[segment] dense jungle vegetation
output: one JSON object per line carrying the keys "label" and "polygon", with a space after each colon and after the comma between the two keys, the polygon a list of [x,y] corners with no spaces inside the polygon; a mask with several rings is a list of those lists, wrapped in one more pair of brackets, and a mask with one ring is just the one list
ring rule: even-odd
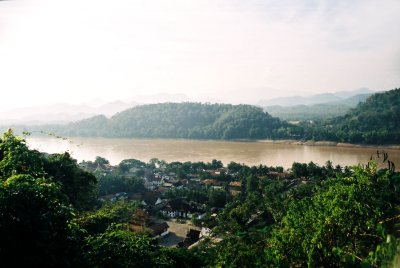
{"label": "dense jungle vegetation", "polygon": [[44,154],[34,150],[29,150],[24,141],[9,132],[4,134],[0,142],[0,255],[2,267],[174,267],[197,266],[197,258],[193,257],[191,253],[184,249],[176,249],[162,248],[154,244],[153,240],[146,234],[139,234],[128,231],[127,224],[138,204],[129,202],[120,202],[102,205],[97,202],[97,179],[93,174],[83,171],[68,153],[51,155]]}
{"label": "dense jungle vegetation", "polygon": [[[272,179],[265,176],[272,171],[264,166],[250,167],[235,163],[229,165],[227,174],[233,174],[242,182],[239,194],[228,198],[216,217],[202,224],[212,229],[212,236],[191,249],[181,248],[167,248],[156,245],[149,235],[130,232],[126,225],[138,203],[126,201],[98,204],[98,179],[92,174],[82,170],[68,153],[49,155],[28,148],[23,139],[15,136],[9,131],[3,135],[0,142],[0,256],[3,267],[31,266],[36,267],[178,267],[333,267],[374,267],[391,266],[393,258],[398,251],[400,215],[400,174],[396,172],[389,156],[380,151],[367,166],[335,167],[329,161],[321,167],[311,162],[307,164],[294,163],[290,171],[291,177],[287,179]],[[166,166],[183,175],[196,167],[189,163],[175,163]],[[208,168],[221,168],[221,163],[215,160]],[[377,169],[376,162],[387,164],[387,168]],[[119,166],[123,168],[129,163],[125,161]]]}
{"label": "dense jungle vegetation", "polygon": [[[262,108],[248,105],[186,103],[165,103],[137,106],[119,113],[109,118],[101,115],[64,125],[19,126],[2,126],[3,131],[11,127],[18,133],[26,131],[33,133],[53,133],[57,135],[68,136],[128,138],[173,138],[196,139],[222,139],[226,140],[245,139],[251,140],[264,139],[281,139],[325,141],[341,142],[357,144],[400,144],[400,88],[388,91],[374,94],[347,112],[345,107],[341,110],[339,106],[315,105],[305,111],[303,107],[291,107],[289,112],[286,107],[283,112],[277,108],[276,114],[282,112],[293,119],[297,110],[300,121],[294,123],[290,123],[270,115],[275,113],[263,112]],[[332,112],[341,115],[326,119],[325,113],[332,113],[331,109],[340,111]],[[309,117],[316,120],[300,120]]]}
{"label": "dense jungle vegetation", "polygon": [[294,124],[290,124],[265,112],[260,108],[248,105],[212,104],[190,103],[167,103],[138,106],[115,115],[109,119],[101,115],[66,125],[52,126],[28,127],[29,131],[43,130],[69,136],[159,138],[219,139],[284,139],[307,140],[322,140],[363,144],[400,144],[400,89],[395,89],[390,91],[374,94],[343,115],[327,119],[313,121],[307,120]]}
{"label": "dense jungle vegetation", "polygon": [[395,89],[389,91],[372,95],[364,102],[362,102],[343,116],[336,117],[311,124],[306,122],[300,125],[301,130],[299,134],[305,139],[324,140],[353,143],[376,144],[400,144],[400,89]]}
{"label": "dense jungle vegetation", "polygon": [[271,116],[255,106],[245,105],[215,104],[185,103],[164,103],[139,106],[133,108],[119,113],[108,119],[104,116],[98,116],[67,125],[66,127],[55,128],[54,131],[68,136],[92,136],[115,137],[158,138],[181,138],[204,139],[258,139],[267,137],[272,138],[276,136],[278,129],[286,126],[287,124],[278,119]]}

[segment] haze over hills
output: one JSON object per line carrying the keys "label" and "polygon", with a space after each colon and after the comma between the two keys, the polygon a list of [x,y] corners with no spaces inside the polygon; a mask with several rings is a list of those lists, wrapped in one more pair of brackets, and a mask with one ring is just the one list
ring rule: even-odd
{"label": "haze over hills", "polygon": [[45,129],[57,133],[68,136],[111,137],[159,138],[181,138],[204,139],[249,139],[270,138],[274,137],[278,129],[285,127],[287,124],[279,119],[271,116],[267,113],[263,112],[261,108],[249,105],[213,104],[190,103],[187,102],[183,103],[172,103],[152,104],[137,106],[116,114],[109,119],[102,115],[100,115],[65,125],[53,126],[45,126]]}
{"label": "haze over hills", "polygon": [[[167,103],[140,105],[120,112],[109,118],[103,115],[99,115],[65,125],[57,124],[31,126],[15,125],[12,127],[20,132],[24,130],[35,132],[55,133],[65,136],[144,138],[174,138],[197,139],[278,139],[313,140],[326,140],[340,142],[375,144],[400,144],[399,114],[400,88],[388,91],[374,94],[343,115],[317,121],[304,120],[292,125],[277,117],[274,117],[260,107],[249,105],[215,104],[206,104],[190,102],[176,103]],[[369,94],[350,97],[344,101],[352,105]],[[321,110],[327,107],[328,104],[320,104]]]}
{"label": "haze over hills", "polygon": [[[138,106],[116,114],[109,119],[104,116],[98,116],[57,128],[51,130],[69,136],[135,137],[156,138],[183,138],[206,139],[264,139],[269,138],[276,139],[327,140],[339,142],[374,144],[393,144],[400,143],[400,107],[400,88],[388,91],[374,94],[343,115],[323,120],[319,122],[310,124],[306,121],[298,125],[292,125],[265,112],[259,107],[247,105],[213,104],[189,103],[169,103]],[[354,103],[359,100],[359,95],[348,98],[349,103]]]}
{"label": "haze over hills", "polygon": [[354,143],[381,144],[400,144],[400,88],[372,95],[364,102],[358,104],[356,108],[352,109],[345,115],[326,120],[308,129],[311,130],[305,137],[310,139],[329,140]]}
{"label": "haze over hills", "polygon": [[361,102],[365,101],[373,93],[368,93],[364,94],[360,94],[347,98],[325,103],[321,103],[309,105],[305,105],[283,106],[276,105],[263,107],[265,111],[272,115],[284,120],[292,121],[313,120],[322,120],[346,114],[350,109],[354,108]]}
{"label": "haze over hills", "polygon": [[[98,100],[79,105],[75,104],[59,103],[51,105],[21,108],[10,110],[0,113],[0,124],[5,125],[19,124],[32,125],[55,124],[64,124],[77,121],[101,114],[110,117],[117,113],[141,104],[149,104],[171,102],[177,103],[184,102],[210,102],[215,103],[224,101],[214,99],[210,96],[203,96],[200,98],[192,98],[184,94],[178,94],[160,93],[149,95],[137,95],[125,100],[106,101]],[[355,107],[358,102],[363,100],[373,91],[363,88],[356,90],[313,95],[302,97],[289,97],[276,99],[272,99],[268,101],[248,102],[244,101],[244,104],[257,104],[260,106],[265,107],[262,103],[273,103],[273,107],[267,107],[264,110],[283,119],[292,120],[313,119],[324,118],[341,115],[350,108]],[[328,103],[334,105],[327,107],[294,107],[288,110],[284,107],[275,107],[281,103],[303,105],[309,105],[309,103]],[[309,116],[305,110],[317,111],[321,110],[320,116]],[[338,110],[342,113],[329,112],[333,110]],[[328,116],[323,115],[328,111]],[[295,118],[290,115],[296,114]],[[301,115],[305,112],[305,116]],[[350,99],[355,97],[355,100]]]}
{"label": "haze over hills", "polygon": [[263,107],[268,106],[288,106],[305,105],[309,105],[336,102],[350,98],[357,95],[364,94],[372,94],[376,92],[366,88],[361,88],[355,90],[347,91],[343,91],[328,93],[317,94],[308,96],[294,96],[275,98],[268,100],[261,100],[256,104]]}
{"label": "haze over hills", "polygon": [[71,122],[77,121],[101,114],[110,117],[117,113],[132,107],[142,104],[173,102],[179,102],[190,101],[189,97],[184,94],[178,94],[158,93],[160,94],[144,95],[138,95],[133,97],[126,101],[117,100],[110,102],[98,100],[91,101],[94,103],[85,103],[80,105],[64,103],[59,103],[51,105],[21,108],[5,111],[0,114],[0,124],[24,124],[31,125],[54,124],[65,124]]}
{"label": "haze over hills", "polygon": [[62,103],[52,105],[44,106],[21,108],[3,112],[0,116],[0,123],[5,124],[46,124],[50,123],[59,124],[64,124],[72,121],[76,121],[91,117],[99,114],[103,114],[107,116],[110,116],[118,112],[138,104],[135,103],[125,103],[121,101],[117,101],[104,104],[96,107],[87,104],[77,105]]}

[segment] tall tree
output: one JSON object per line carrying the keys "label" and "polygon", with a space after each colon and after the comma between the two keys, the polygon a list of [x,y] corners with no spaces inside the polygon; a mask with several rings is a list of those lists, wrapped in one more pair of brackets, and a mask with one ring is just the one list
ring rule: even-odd
{"label": "tall tree", "polygon": [[21,175],[13,175],[3,182],[0,187],[0,255],[1,263],[7,267],[45,267],[52,266],[57,267],[71,265],[74,261],[72,250],[75,246],[71,243],[73,236],[69,224],[73,214],[60,188],[56,183],[44,178],[35,178],[30,175]]}

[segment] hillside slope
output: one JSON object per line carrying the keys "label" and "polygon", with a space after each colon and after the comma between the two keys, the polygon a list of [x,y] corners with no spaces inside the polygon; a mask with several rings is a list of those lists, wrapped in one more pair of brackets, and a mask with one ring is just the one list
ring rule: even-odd
{"label": "hillside slope", "polygon": [[68,136],[87,136],[120,137],[159,138],[185,138],[208,139],[250,139],[271,138],[275,136],[279,128],[284,128],[287,124],[263,111],[262,109],[254,106],[248,105],[212,104],[190,103],[163,103],[138,106],[119,113],[108,119],[103,116],[98,116],[94,117],[74,123],[71,123],[64,127],[59,126],[53,130]]}
{"label": "hillside slope", "polygon": [[366,100],[373,93],[368,93],[366,94],[360,94],[344,99],[327,103],[322,103],[310,105],[281,106],[277,105],[263,107],[265,111],[274,116],[284,120],[291,121],[316,120],[322,120],[339,116],[345,115],[351,108],[355,108],[357,105],[359,103]]}
{"label": "hillside slope", "polygon": [[[356,108],[352,109],[344,115],[327,120],[313,128],[312,135],[314,139],[327,140],[333,140],[354,143],[381,144],[387,144],[400,143],[400,89],[395,89],[381,93],[377,93],[369,97],[366,101],[359,104]],[[310,138],[307,134],[305,138]]]}

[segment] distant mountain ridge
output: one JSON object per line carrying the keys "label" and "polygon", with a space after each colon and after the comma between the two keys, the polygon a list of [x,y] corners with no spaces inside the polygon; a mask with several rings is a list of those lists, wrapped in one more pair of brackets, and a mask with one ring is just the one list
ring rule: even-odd
{"label": "distant mountain ridge", "polygon": [[35,107],[21,108],[12,110],[5,112],[0,115],[0,124],[26,124],[30,125],[35,124],[65,124],[74,121],[76,121],[91,117],[98,114],[103,114],[107,116],[111,116],[116,113],[139,104],[133,102],[127,103],[121,101],[117,101],[104,104],[96,107],[85,104],[80,105],[76,105],[64,103],[60,103],[52,105]]}
{"label": "distant mountain ridge", "polygon": [[268,106],[287,106],[306,105],[310,105],[328,103],[336,102],[353,97],[354,96],[362,94],[372,94],[376,92],[366,88],[361,88],[356,90],[346,91],[342,91],[331,93],[327,93],[317,94],[309,96],[303,97],[305,96],[294,96],[274,98],[269,100],[261,100],[256,104],[263,107]]}
{"label": "distant mountain ridge", "polygon": [[[143,104],[149,104],[171,102],[188,102],[192,101],[187,95],[179,93],[160,93],[149,95],[137,95],[123,101],[119,100],[110,102],[98,101],[86,104],[76,105],[64,103],[59,103],[52,105],[14,109],[0,113],[0,125],[13,125],[17,124],[24,125],[65,124],[81,120],[100,114],[110,117],[117,113],[135,106]],[[331,103],[339,102],[348,97],[358,93],[369,92],[373,92],[367,89],[358,89],[358,90],[319,94],[308,97],[301,97],[301,96],[282,98],[276,98],[267,102],[274,102],[274,106],[281,102],[292,104],[296,102],[296,106],[303,105],[306,103],[322,102]],[[301,119],[309,119],[309,116],[302,116],[302,107],[297,107],[292,111],[284,112],[286,106],[279,107],[272,109],[264,109],[275,116],[280,116],[284,119],[293,120],[293,116],[291,116],[295,110],[299,112],[299,116],[295,116],[294,120]],[[347,111],[349,107],[356,106],[353,104],[343,103],[344,110]],[[341,115],[344,113],[330,113],[329,117]],[[266,105],[259,105],[267,101],[260,101],[258,106],[266,107]],[[332,107],[327,107],[326,111],[332,111]]]}
{"label": "distant mountain ridge", "polygon": [[263,107],[265,111],[266,111],[272,115],[284,120],[293,121],[316,120],[322,120],[339,116],[346,114],[351,108],[355,108],[359,103],[365,101],[373,93],[368,93],[364,94],[359,94],[348,98],[330,102],[308,105],[282,106],[276,105]]}
{"label": "distant mountain ridge", "polygon": [[[137,138],[173,138],[196,139],[284,139],[307,140],[319,140],[365,144],[400,144],[400,88],[388,91],[374,94],[343,115],[315,122],[307,120],[291,124],[266,112],[260,107],[248,105],[187,103],[168,103],[141,105],[122,111],[109,118],[103,115],[99,115],[66,125],[14,126],[18,134],[25,130],[34,133],[55,133],[66,137],[79,136],[94,137]],[[348,103],[354,103],[365,97],[360,95],[348,98]]]}
{"label": "distant mountain ridge", "polygon": [[65,103],[59,103],[52,105],[47,105],[34,107],[20,108],[14,109],[0,113],[0,124],[4,125],[9,124],[44,125],[42,124],[65,124],[77,121],[101,114],[110,117],[117,113],[135,106],[148,103],[180,102],[189,101],[189,97],[184,94],[157,93],[159,94],[143,95],[134,96],[125,101],[102,102],[94,104],[85,104],[77,105]]}

